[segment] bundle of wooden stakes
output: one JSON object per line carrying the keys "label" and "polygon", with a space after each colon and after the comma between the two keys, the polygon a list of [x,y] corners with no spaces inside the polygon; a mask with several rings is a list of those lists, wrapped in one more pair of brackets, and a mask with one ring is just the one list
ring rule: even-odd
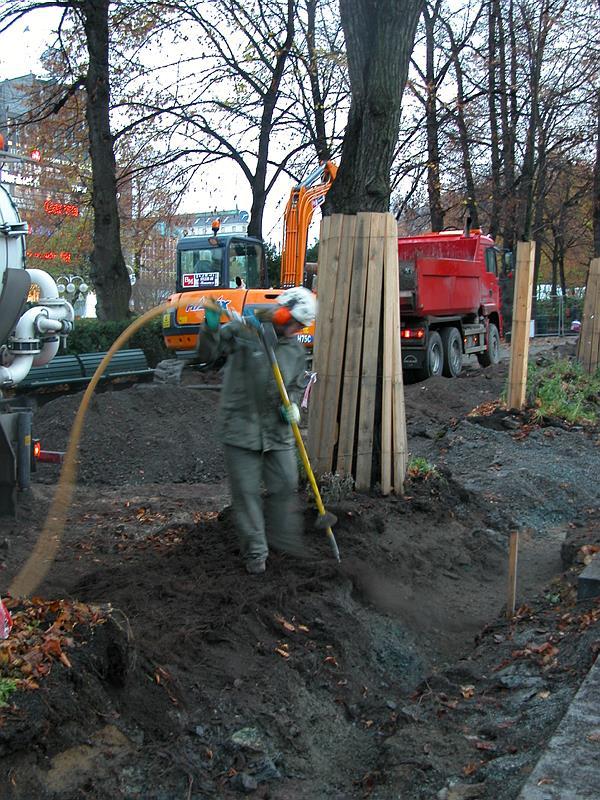
{"label": "bundle of wooden stakes", "polygon": [[313,469],[318,476],[327,473],[353,476],[357,490],[367,490],[379,483],[382,493],[402,492],[406,469],[407,449],[404,398],[400,346],[400,325],[397,227],[393,214],[364,213],[355,216],[334,215],[323,220],[321,227],[318,275],[318,309],[313,367],[318,376],[310,400],[308,445]]}

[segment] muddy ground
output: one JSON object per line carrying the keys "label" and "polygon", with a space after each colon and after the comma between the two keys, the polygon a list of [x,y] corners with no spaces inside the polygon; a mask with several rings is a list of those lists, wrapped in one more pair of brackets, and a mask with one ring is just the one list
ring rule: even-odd
{"label": "muddy ground", "polygon": [[[599,431],[509,414],[496,407],[508,375],[506,361],[485,371],[470,361],[459,379],[436,379],[405,387],[410,452],[437,466],[435,474],[408,479],[404,498],[342,494],[330,485],[325,498],[339,520],[335,530],[343,561],[337,566],[322,535],[311,527],[315,515],[306,496],[306,559],[272,553],[265,576],[246,576],[237,554],[221,451],[214,429],[219,379],[187,369],[180,386],[151,383],[110,387],[94,397],[84,429],[77,489],[57,556],[33,604],[12,600],[19,644],[39,642],[38,657],[21,659],[30,690],[11,695],[0,714],[0,798],[165,800],[249,796],[274,800],[465,798],[514,799],[600,648],[598,603],[575,603],[575,580],[587,553],[600,543],[597,477],[600,467]],[[2,583],[5,588],[20,569],[40,533],[56,484],[56,467],[42,465],[15,521],[2,519]],[[38,398],[34,421],[47,449],[64,449],[81,394]],[[507,541],[513,530],[520,531],[518,613],[510,623],[505,620]]]}

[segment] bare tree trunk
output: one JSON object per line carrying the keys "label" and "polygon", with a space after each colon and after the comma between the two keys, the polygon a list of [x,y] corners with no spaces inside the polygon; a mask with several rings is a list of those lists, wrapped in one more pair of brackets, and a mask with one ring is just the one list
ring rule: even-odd
{"label": "bare tree trunk", "polygon": [[320,84],[319,65],[315,44],[316,12],[318,0],[306,0],[307,16],[308,22],[306,35],[309,60],[309,77],[313,102],[315,127],[315,146],[319,161],[325,162],[331,159],[331,153],[326,134],[325,113],[324,102]]}
{"label": "bare tree trunk", "polygon": [[594,168],[593,189],[593,222],[594,240],[593,253],[595,258],[600,257],[600,90],[596,96],[597,133],[596,142],[596,159]]}
{"label": "bare tree trunk", "polygon": [[250,236],[262,237],[262,227],[267,190],[266,185],[269,148],[273,117],[287,60],[294,41],[295,4],[293,0],[288,0],[287,7],[286,30],[286,38],[279,50],[276,59],[269,88],[263,98],[263,108],[261,117],[256,169],[252,181],[252,203],[249,223],[247,231]]}
{"label": "bare tree trunk", "polygon": [[444,226],[444,214],[441,199],[440,166],[438,131],[439,126],[437,108],[437,84],[435,72],[434,57],[435,52],[434,29],[435,19],[438,8],[437,3],[431,16],[426,3],[423,9],[426,39],[426,99],[425,103],[426,125],[428,158],[427,165],[427,181],[431,227],[431,231],[442,231]]}
{"label": "bare tree trunk", "polygon": [[117,200],[116,167],[110,121],[109,46],[108,22],[109,0],[87,0],[81,5],[89,59],[86,77],[87,104],[86,111],[89,133],[89,145],[92,169],[92,200],[94,212],[94,242],[91,260],[91,278],[97,293],[97,314],[99,319],[118,320],[128,317],[131,287],[121,247],[119,211]]}
{"label": "bare tree trunk", "polygon": [[555,225],[552,226],[553,232],[552,266],[551,289],[551,293],[554,297],[557,293],[558,275],[559,248],[558,245],[558,233]]}
{"label": "bare tree trunk", "polygon": [[346,40],[349,72],[352,90],[351,106],[344,139],[340,168],[324,206],[324,213],[355,214],[360,211],[385,212],[389,211],[390,189],[390,169],[398,134],[401,110],[401,102],[417,25],[423,0],[340,0],[340,12]]}
{"label": "bare tree trunk", "polygon": [[[461,149],[466,191],[466,200],[470,218],[474,228],[480,227],[475,185],[473,175],[470,151],[470,139],[464,112],[464,103],[463,72],[458,45],[451,29],[449,29],[452,57],[457,87],[457,96],[456,119]],[[492,214],[492,218],[497,220],[497,212]],[[493,202],[497,202],[495,191]],[[496,137],[496,157],[497,155],[497,135]],[[499,176],[499,167],[497,171]]]}
{"label": "bare tree trunk", "polygon": [[542,254],[542,249],[544,226],[544,215],[546,195],[546,179],[547,175],[546,154],[546,146],[545,142],[544,131],[540,129],[539,134],[537,161],[537,179],[535,187],[535,206],[533,226],[533,237],[536,243],[534,262],[534,273],[531,317],[536,318],[537,290]]}
{"label": "bare tree trunk", "polygon": [[504,246],[511,250],[515,248],[516,236],[516,212],[514,200],[515,180],[515,154],[516,132],[519,115],[517,105],[517,70],[516,39],[513,0],[509,0],[506,18],[508,25],[509,59],[507,65],[507,37],[505,31],[505,22],[500,0],[494,0],[494,4],[498,35],[498,88],[500,99],[500,113],[502,144],[503,184],[502,199],[503,203],[502,226],[502,235]]}
{"label": "bare tree trunk", "polygon": [[[543,60],[548,29],[550,23],[548,9],[546,5],[539,14],[537,32],[530,34],[528,38],[529,64],[529,83],[530,107],[525,151],[523,162],[519,192],[519,215],[521,222],[521,237],[526,241],[531,239],[534,208],[534,188],[537,163],[535,143],[538,135],[539,119],[539,104],[541,69]],[[528,32],[532,26],[527,25]]]}
{"label": "bare tree trunk", "polygon": [[496,40],[498,3],[490,3],[488,21],[488,97],[491,139],[491,176],[492,180],[491,193],[492,200],[491,204],[489,230],[492,237],[496,237],[500,229],[501,168],[498,130],[499,130],[496,95],[497,51]]}

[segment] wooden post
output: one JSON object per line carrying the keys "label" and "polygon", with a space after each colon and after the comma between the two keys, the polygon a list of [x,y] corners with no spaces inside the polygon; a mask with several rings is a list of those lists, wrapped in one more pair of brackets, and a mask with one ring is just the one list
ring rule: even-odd
{"label": "wooden post", "polygon": [[328,392],[328,383],[330,372],[330,357],[335,360],[335,354],[331,355],[331,333],[336,323],[335,316],[336,293],[338,285],[338,273],[340,262],[339,253],[343,215],[335,215],[322,219],[321,228],[318,280],[318,307],[315,334],[315,347],[313,355],[313,368],[317,375],[317,380],[312,390],[309,416],[308,449],[314,474],[321,474],[331,470],[331,463],[326,459],[330,448],[324,438],[324,431],[331,431],[331,415],[325,412],[325,403]]}
{"label": "wooden post", "polygon": [[361,388],[359,406],[355,485],[358,490],[369,490],[372,485],[372,463],[373,441],[377,387],[381,311],[383,284],[383,264],[385,221],[385,215],[373,213],[371,221],[371,233],[369,247],[367,285],[364,314],[363,345],[361,375]]}
{"label": "wooden post", "polygon": [[580,334],[577,352],[577,357],[586,371],[592,375],[600,364],[600,258],[591,260],[588,276]]}
{"label": "wooden post", "polygon": [[508,580],[507,611],[507,616],[510,620],[514,616],[516,608],[517,569],[518,565],[518,555],[519,535],[518,531],[512,531],[510,536],[509,555]]}
{"label": "wooden post", "polygon": [[[381,333],[383,340],[382,353],[383,357],[382,375],[381,452],[381,490],[383,495],[389,494],[392,488],[393,476],[393,437],[392,418],[393,414],[394,344],[394,337],[401,334],[395,327],[396,318],[395,309],[399,302],[398,267],[398,247],[396,230],[391,231],[386,217],[383,274],[383,315]],[[394,230],[396,226],[394,218],[390,217]]]}
{"label": "wooden post", "polygon": [[401,350],[401,338],[399,280],[397,234],[397,225],[394,217],[388,214],[388,242],[391,236],[394,243],[394,283],[393,292],[397,300],[393,305],[392,340],[392,473],[393,490],[397,494],[402,494],[404,486],[408,460],[408,450]]}
{"label": "wooden post", "polygon": [[366,285],[367,279],[371,217],[371,213],[361,212],[357,216],[352,276],[350,291],[347,334],[345,352],[337,459],[336,469],[340,474],[348,475],[352,473],[360,382]]}
{"label": "wooden post", "polygon": [[508,387],[507,405],[509,409],[521,409],[525,406],[531,315],[535,249],[535,242],[519,242],[517,246],[516,271],[514,290],[512,331],[511,336],[511,352]]}

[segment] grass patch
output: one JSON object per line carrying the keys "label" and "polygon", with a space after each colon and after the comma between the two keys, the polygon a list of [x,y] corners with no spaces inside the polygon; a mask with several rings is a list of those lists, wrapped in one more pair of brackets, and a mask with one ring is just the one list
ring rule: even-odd
{"label": "grass patch", "polygon": [[407,474],[410,478],[419,478],[424,479],[437,478],[440,476],[436,467],[422,457],[412,457],[408,465]]}
{"label": "grass patch", "polygon": [[528,402],[538,418],[557,417],[573,424],[597,424],[600,418],[600,370],[593,375],[588,374],[578,362],[562,359],[558,359],[538,366],[529,365],[527,389]]}
{"label": "grass patch", "polygon": [[0,707],[6,706],[8,698],[16,691],[17,687],[17,680],[12,678],[0,678]]}

